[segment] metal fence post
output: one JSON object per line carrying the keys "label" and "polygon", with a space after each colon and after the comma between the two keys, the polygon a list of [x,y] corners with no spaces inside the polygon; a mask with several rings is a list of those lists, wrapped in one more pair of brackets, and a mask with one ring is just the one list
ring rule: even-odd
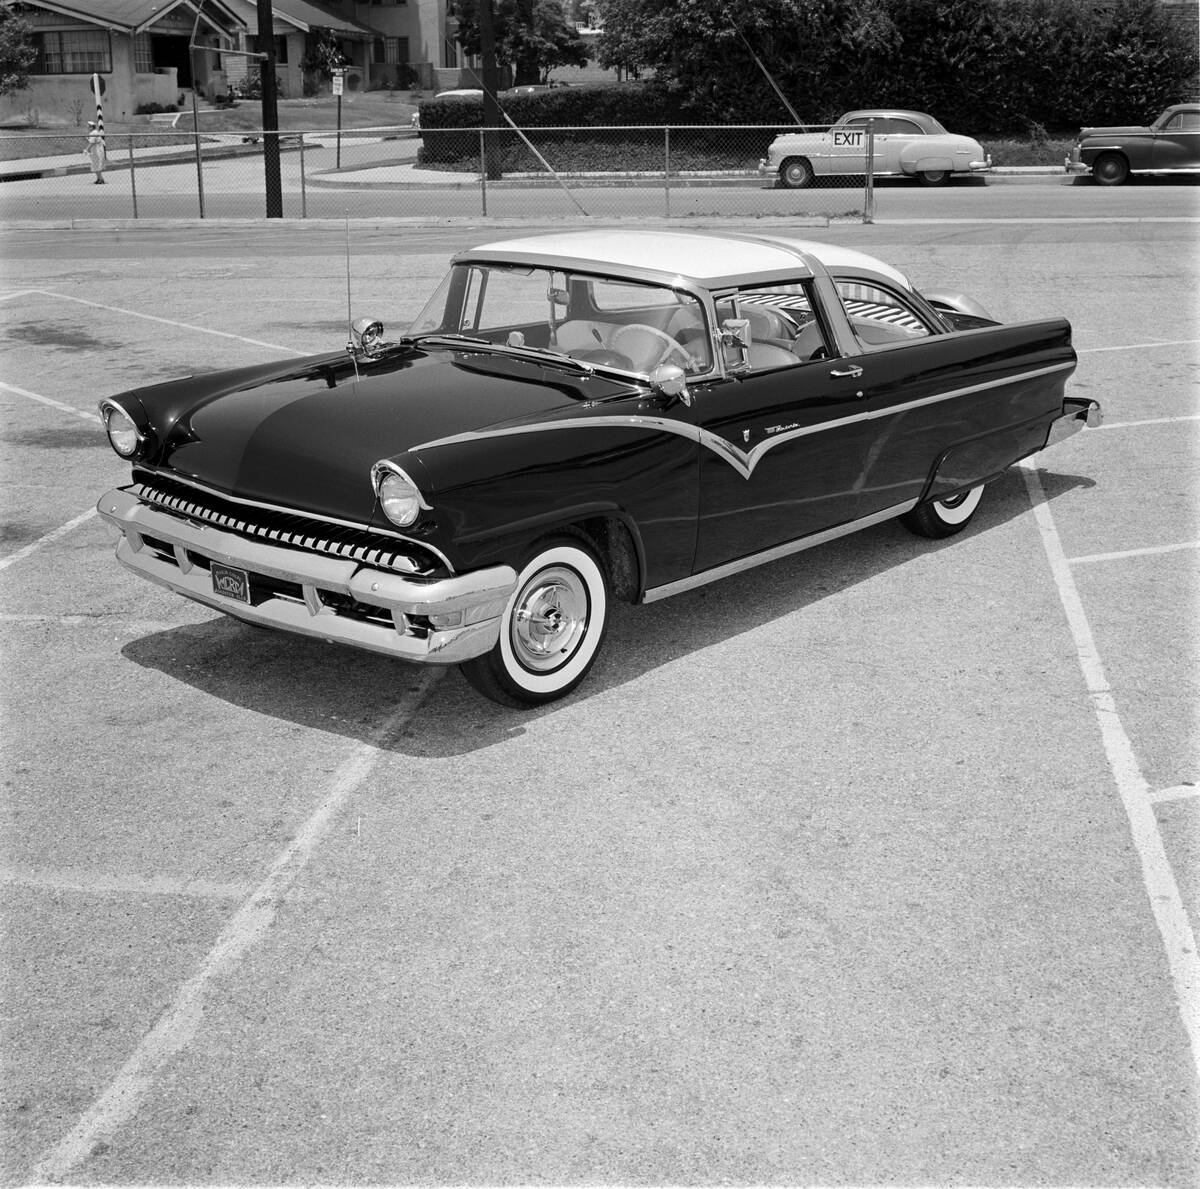
{"label": "metal fence post", "polygon": [[134,143],[135,138],[133,134],[129,134],[128,147],[130,170],[131,193],[132,197],[133,217],[138,219],[138,210],[136,186],[135,166]]}
{"label": "metal fence post", "polygon": [[485,133],[482,126],[479,131],[480,153],[480,179],[481,193],[482,215],[487,217],[486,162]]}
{"label": "metal fence post", "polygon": [[198,120],[193,112],[194,130],[194,138],[198,188],[199,216],[202,220],[205,216],[205,208],[201,145],[198,127]]}
{"label": "metal fence post", "polygon": [[863,221],[866,225],[873,223],[875,206],[874,179],[874,119],[868,119],[867,125],[866,168]]}
{"label": "metal fence post", "polygon": [[307,218],[306,199],[305,166],[305,142],[304,137],[305,135],[302,131],[299,135],[299,160],[300,182],[301,206],[301,218]]}
{"label": "metal fence post", "polygon": [[669,218],[671,213],[670,206],[670,126],[664,126],[664,200],[665,216]]}

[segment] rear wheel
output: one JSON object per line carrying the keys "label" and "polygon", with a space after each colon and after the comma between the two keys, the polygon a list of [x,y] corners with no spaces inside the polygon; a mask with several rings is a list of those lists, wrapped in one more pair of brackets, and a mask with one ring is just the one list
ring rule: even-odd
{"label": "rear wheel", "polygon": [[948,537],[962,531],[973,517],[980,501],[984,488],[982,484],[940,500],[933,500],[919,505],[901,517],[901,521],[909,530],[918,535],[935,539]]}
{"label": "rear wheel", "polygon": [[783,188],[808,188],[814,180],[814,172],[809,161],[804,158],[789,158],[782,163],[779,172],[780,182]]}
{"label": "rear wheel", "polygon": [[1109,152],[1101,154],[1094,163],[1092,169],[1092,176],[1098,184],[1108,186],[1122,185],[1128,178],[1130,172],[1127,160],[1122,154]]}
{"label": "rear wheel", "polygon": [[930,187],[939,187],[947,184],[950,177],[950,171],[944,170],[932,170],[920,171],[917,176],[922,185]]}
{"label": "rear wheel", "polygon": [[572,534],[549,538],[539,544],[519,572],[516,588],[503,613],[499,640],[488,653],[461,664],[461,672],[476,690],[499,704],[521,707],[545,704],[569,694],[586,676],[603,642],[608,620],[609,582],[601,560],[583,537]]}

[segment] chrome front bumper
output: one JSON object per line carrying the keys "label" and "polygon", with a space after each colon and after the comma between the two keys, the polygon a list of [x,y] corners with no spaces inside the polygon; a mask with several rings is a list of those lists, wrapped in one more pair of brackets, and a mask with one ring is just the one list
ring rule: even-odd
{"label": "chrome front bumper", "polygon": [[[248,622],[371,650],[415,662],[454,664],[486,652],[498,641],[502,613],[517,581],[512,567],[500,566],[425,582],[348,560],[255,541],[158,511],[121,489],[113,489],[98,502],[97,512],[121,534],[115,556],[130,570],[189,599]],[[248,604],[215,592],[209,566],[213,561],[248,572],[253,601]]]}

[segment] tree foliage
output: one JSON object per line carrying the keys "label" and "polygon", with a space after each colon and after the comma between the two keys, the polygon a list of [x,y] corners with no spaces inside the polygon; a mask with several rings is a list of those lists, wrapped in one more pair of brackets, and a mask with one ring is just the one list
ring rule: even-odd
{"label": "tree foliage", "polygon": [[1198,59],[1195,36],[1152,0],[1115,0],[1101,7],[1090,0],[745,0],[735,8],[723,0],[595,0],[604,28],[599,48],[601,63],[647,73],[697,121],[771,122],[787,112],[756,60],[761,61],[804,121],[823,124],[856,107],[893,106],[932,111],[952,128],[995,132],[1149,120],[1168,104],[1194,96]]}
{"label": "tree foliage", "polygon": [[[573,27],[566,23],[562,0],[492,0],[497,62],[512,67],[515,85],[530,85],[545,82],[551,69],[558,66],[583,66],[588,61],[585,45]],[[459,23],[456,39],[467,54],[475,55],[480,52],[478,0],[456,0],[451,8]]]}
{"label": "tree foliage", "polygon": [[0,95],[9,95],[28,86],[28,73],[37,58],[33,38],[33,29],[29,22],[8,8],[0,8]]}

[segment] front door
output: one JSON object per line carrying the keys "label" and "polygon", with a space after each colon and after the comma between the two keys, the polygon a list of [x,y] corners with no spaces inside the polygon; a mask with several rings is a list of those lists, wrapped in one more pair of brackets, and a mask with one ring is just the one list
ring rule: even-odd
{"label": "front door", "polygon": [[860,399],[859,364],[853,359],[829,359],[827,337],[814,318],[804,283],[772,287],[772,293],[745,291],[736,297],[732,314],[749,325],[750,343],[744,349],[728,346],[733,372],[724,379],[695,388],[695,404],[700,430],[700,506],[695,571],[701,572],[854,519],[858,484],[866,449],[866,434],[860,425],[845,420]]}
{"label": "front door", "polygon": [[1155,134],[1153,149],[1153,168],[1157,170],[1200,170],[1200,112],[1176,112],[1162,129]]}

